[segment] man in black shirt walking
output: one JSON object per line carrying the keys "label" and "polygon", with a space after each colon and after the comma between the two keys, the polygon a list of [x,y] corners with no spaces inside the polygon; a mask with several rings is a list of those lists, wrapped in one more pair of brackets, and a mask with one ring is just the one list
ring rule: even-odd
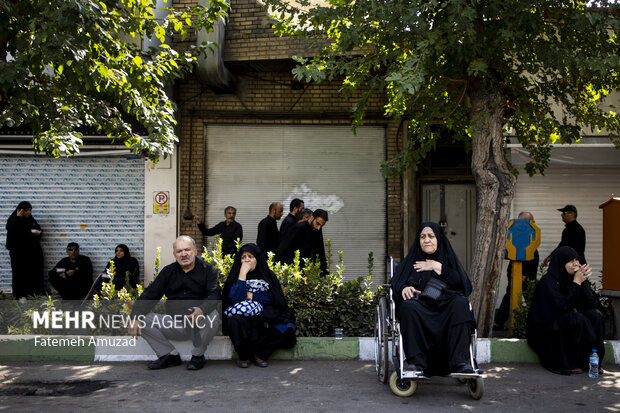
{"label": "man in black shirt walking", "polygon": [[[577,252],[579,261],[582,265],[587,263],[585,256],[586,234],[584,229],[576,220],[578,214],[575,205],[567,205],[564,207],[557,210],[562,212],[561,218],[565,225],[563,232],[562,230],[561,240],[556,249],[563,246],[568,246],[572,248]],[[549,263],[551,254],[542,262],[546,265]]]}
{"label": "man in black shirt walking", "polygon": [[277,253],[279,242],[279,233],[277,225],[277,221],[283,216],[283,204],[276,202],[270,204],[268,216],[261,220],[258,226],[257,241],[255,241],[265,255],[270,251],[274,253]]}
{"label": "man in black shirt walking", "polygon": [[280,237],[281,241],[286,235],[286,232],[291,229],[294,224],[298,222],[298,213],[304,210],[305,205],[303,200],[296,198],[290,202],[289,208],[290,212],[283,220],[280,227]]}

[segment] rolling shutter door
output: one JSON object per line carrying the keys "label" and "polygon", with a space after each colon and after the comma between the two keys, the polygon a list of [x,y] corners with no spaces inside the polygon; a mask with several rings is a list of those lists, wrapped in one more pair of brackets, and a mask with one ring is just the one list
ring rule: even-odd
{"label": "rolling shutter door", "polygon": [[5,156],[0,157],[0,190],[4,196],[0,209],[0,215],[3,220],[0,230],[0,288],[8,291],[11,287],[11,271],[8,251],[4,247],[6,239],[5,221],[21,200],[28,200],[33,206],[33,214],[44,231],[41,243],[44,255],[44,272],[47,279],[47,272],[62,258],[66,256],[66,244],[73,241],[80,245],[80,253],[91,258],[95,275],[102,271],[113,256],[115,246],[123,242],[128,246],[132,255],[140,262],[140,274],[144,274],[143,258],[144,232],[144,158],[135,156],[81,157],[55,159],[31,156]]}
{"label": "rolling shutter door", "polygon": [[285,218],[292,198],[302,198],[309,209],[323,208],[329,212],[329,221],[323,230],[324,240],[331,239],[331,270],[335,272],[338,261],[338,251],[343,251],[345,269],[344,276],[349,279],[368,274],[368,252],[373,252],[375,264],[373,274],[375,288],[382,283],[385,257],[386,210],[386,186],[379,169],[379,162],[384,159],[385,130],[381,127],[361,127],[354,136],[349,126],[322,126],[208,125],[207,130],[207,147],[206,218],[208,226],[212,226],[224,219],[224,207],[231,205],[237,208],[237,220],[243,227],[243,243],[256,242],[257,225],[268,213],[269,204],[274,201],[283,202]]}
{"label": "rolling shutter door", "polygon": [[537,225],[541,230],[541,243],[539,250],[541,262],[559,243],[564,225],[561,219],[561,213],[556,210],[567,204],[575,205],[578,211],[577,221],[582,225],[586,232],[586,246],[585,255],[588,262],[593,268],[593,279],[599,284],[602,268],[602,211],[598,206],[609,199],[612,193],[616,195],[620,194],[620,166],[616,164],[604,166],[590,165],[581,165],[568,168],[554,165],[547,169],[544,176],[537,175],[531,178],[523,172],[518,178],[513,205],[514,217],[521,211],[529,211],[533,213]]}

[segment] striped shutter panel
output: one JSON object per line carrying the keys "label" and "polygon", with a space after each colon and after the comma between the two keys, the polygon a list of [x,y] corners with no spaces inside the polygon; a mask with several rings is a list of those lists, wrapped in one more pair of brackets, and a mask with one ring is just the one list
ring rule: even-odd
{"label": "striped shutter panel", "polygon": [[368,255],[372,250],[374,257],[374,287],[382,283],[386,250],[386,185],[379,169],[379,162],[384,159],[385,132],[383,127],[361,127],[354,136],[349,126],[233,125],[208,125],[206,134],[207,146],[206,219],[208,227],[224,220],[224,207],[231,205],[237,208],[237,220],[243,227],[243,243],[256,242],[257,225],[268,213],[269,204],[274,201],[283,202],[285,217],[288,212],[290,202],[294,197],[303,199],[307,208],[314,209],[321,208],[329,211],[329,220],[323,230],[324,240],[331,239],[331,270],[335,272],[338,261],[338,251],[343,251],[345,269],[344,275],[347,280],[368,274]]}
{"label": "striped shutter panel", "polygon": [[139,260],[141,277],[144,273],[144,158],[135,156],[81,157],[54,159],[45,157],[0,155],[0,188],[3,198],[0,208],[0,215],[4,220],[0,229],[0,290],[9,290],[11,286],[11,270],[8,252],[4,247],[6,239],[5,221],[20,201],[27,200],[33,205],[32,213],[44,231],[41,243],[43,248],[45,279],[49,270],[62,258],[66,256],[66,244],[73,241],[80,245],[80,253],[91,258],[95,275],[103,271],[107,263],[114,255],[114,247],[122,242],[127,245],[132,255]]}
{"label": "striped shutter panel", "polygon": [[[585,255],[588,262],[593,268],[593,280],[600,284],[600,279],[602,268],[602,211],[598,206],[609,199],[612,193],[620,195],[620,165],[573,165],[569,168],[553,165],[545,171],[545,176],[537,175],[531,178],[524,172],[520,173],[517,183],[513,206],[514,218],[521,211],[529,211],[533,213],[536,224],[541,230],[541,243],[539,250],[541,261],[556,247],[560,240],[564,224],[561,219],[561,213],[556,210],[567,204],[575,205],[578,211],[577,221],[582,225],[586,232],[586,246]],[[612,150],[607,147],[606,151]]]}

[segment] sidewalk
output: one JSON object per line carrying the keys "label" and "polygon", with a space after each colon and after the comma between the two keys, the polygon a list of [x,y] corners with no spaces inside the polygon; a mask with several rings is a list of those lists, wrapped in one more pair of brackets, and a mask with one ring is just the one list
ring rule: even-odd
{"label": "sidewalk", "polygon": [[620,407],[620,366],[612,365],[600,379],[589,379],[586,375],[558,376],[533,363],[499,363],[483,364],[485,393],[481,400],[472,400],[465,386],[452,379],[438,377],[421,383],[413,397],[401,398],[393,395],[388,386],[378,382],[373,362],[356,360],[302,361],[270,360],[270,367],[241,369],[227,361],[208,361],[204,369],[199,371],[187,371],[184,365],[159,371],[149,371],[143,362],[112,363],[108,362],[42,361],[32,362],[28,361],[0,363],[0,410],[27,412],[65,413],[70,411],[187,412],[376,412],[505,412],[590,412],[617,411]]}
{"label": "sidewalk", "polygon": [[[142,361],[155,359],[155,355],[143,339],[132,341],[130,336],[101,337],[81,336],[51,336],[5,335],[0,337],[0,360],[10,361],[27,360],[39,361],[44,360],[104,361]],[[299,339],[294,349],[277,351],[271,358],[277,360],[355,360],[370,361],[374,360],[374,338],[342,338],[344,339],[303,337]],[[477,359],[479,363],[538,363],[537,355],[529,348],[525,340],[511,339],[477,339]],[[234,358],[233,346],[227,336],[217,336],[209,346],[206,355],[209,360],[229,360]],[[620,341],[607,341],[604,365],[620,364]],[[189,359],[191,349],[189,341],[174,343],[184,359]]]}

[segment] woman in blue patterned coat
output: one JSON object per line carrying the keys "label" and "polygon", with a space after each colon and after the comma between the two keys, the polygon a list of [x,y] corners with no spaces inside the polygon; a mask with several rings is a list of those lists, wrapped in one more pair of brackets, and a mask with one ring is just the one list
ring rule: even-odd
{"label": "woman in blue patterned coat", "polygon": [[246,244],[240,248],[224,285],[222,297],[224,314],[224,330],[229,336],[238,355],[237,366],[244,368],[249,367],[250,361],[260,367],[267,367],[267,359],[277,348],[289,348],[294,346],[296,341],[295,335],[294,316],[292,311],[288,306],[278,279],[274,273],[269,269],[265,256],[256,244]]}

